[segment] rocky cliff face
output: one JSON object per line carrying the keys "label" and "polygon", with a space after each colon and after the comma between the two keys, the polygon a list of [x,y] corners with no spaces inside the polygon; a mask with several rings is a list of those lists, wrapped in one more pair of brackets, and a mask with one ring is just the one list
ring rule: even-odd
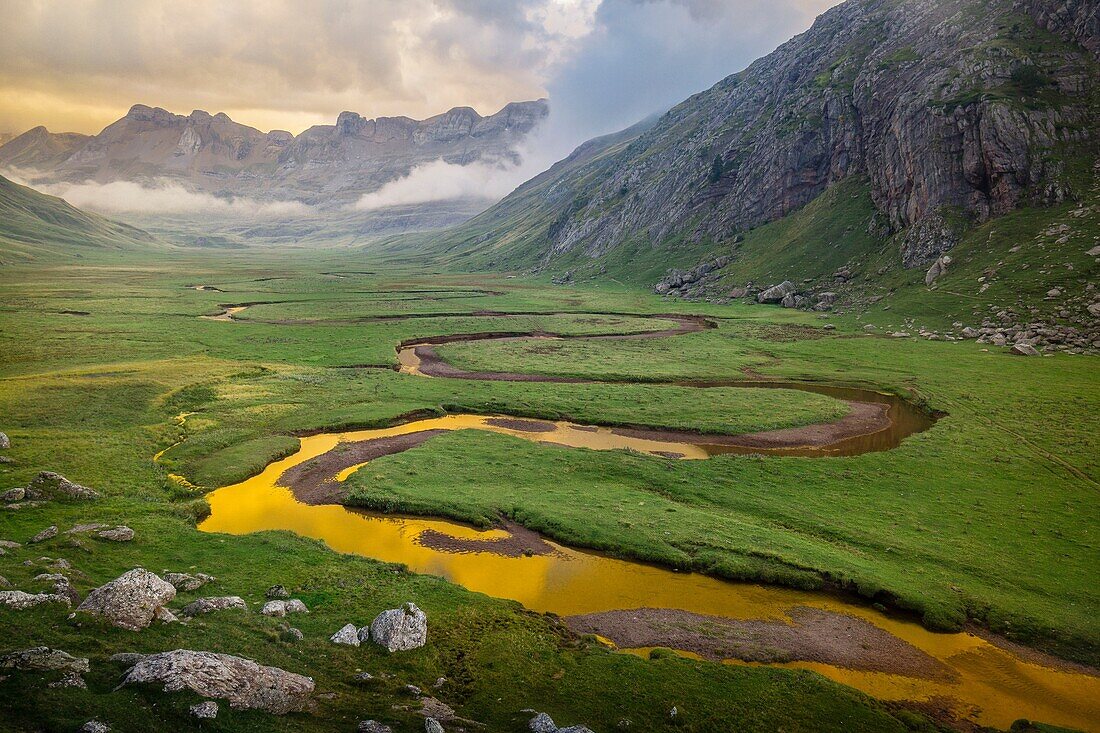
{"label": "rocky cliff face", "polygon": [[849,0],[822,15],[811,29],[745,69],[675,107],[623,149],[543,189],[541,205],[554,211],[550,227],[527,233],[543,249],[544,261],[569,253],[598,257],[623,244],[731,241],[738,233],[783,217],[811,201],[833,184],[854,174],[868,177],[883,233],[904,231],[900,255],[907,267],[926,266],[955,243],[959,227],[1009,212],[1022,204],[1052,202],[1074,195],[1064,153],[1100,130],[1095,103],[1098,81],[1096,61],[1086,49],[1095,46],[1096,4],[1088,0],[1056,2],[993,0]]}
{"label": "rocky cliff face", "polygon": [[56,135],[38,127],[0,147],[0,166],[36,169],[42,182],[91,180],[103,183],[120,180],[144,182],[168,178],[192,188],[222,194],[301,200],[311,204],[341,205],[408,173],[416,165],[440,159],[463,165],[482,159],[514,160],[516,146],[548,113],[546,100],[510,104],[496,114],[484,118],[471,108],[460,107],[420,122],[406,117],[366,119],[353,112],[342,112],[334,126],[315,126],[296,137],[285,131],[263,132],[235,122],[223,113],[212,115],[199,109],[186,116],[139,104],[96,136]]}

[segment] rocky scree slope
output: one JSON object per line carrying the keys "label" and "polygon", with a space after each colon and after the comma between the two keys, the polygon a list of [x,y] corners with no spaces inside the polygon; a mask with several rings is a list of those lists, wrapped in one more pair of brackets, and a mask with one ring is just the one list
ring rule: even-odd
{"label": "rocky scree slope", "polygon": [[266,133],[236,122],[223,113],[212,115],[199,109],[185,116],[137,104],[123,117],[92,137],[47,132],[38,127],[0,147],[0,167],[22,168],[33,183],[126,181],[149,182],[167,178],[193,189],[225,195],[245,195],[267,199],[293,199],[316,205],[341,206],[406,174],[416,165],[437,160],[464,166],[475,161],[516,162],[516,146],[549,114],[546,100],[510,103],[498,112],[485,118],[466,106],[420,121],[405,117],[364,118],[353,112],[341,112],[335,125],[315,125],[297,136],[279,129]]}
{"label": "rocky scree slope", "polygon": [[1100,130],[1095,3],[1083,0],[1057,2],[992,0],[850,0],[824,13],[811,28],[742,71],[679,104],[627,143],[621,140],[581,164],[560,165],[558,175],[529,182],[492,209],[442,238],[442,248],[474,250],[473,263],[546,266],[588,258],[614,259],[615,251],[643,245],[669,248],[668,264],[676,264],[677,250],[696,253],[700,246],[734,244],[741,233],[793,213],[839,182],[854,176],[866,177],[876,213],[871,227],[883,241],[896,234],[899,261],[906,267],[925,269],[954,245],[965,228],[1024,206],[1056,203],[1077,196],[1073,183],[1075,152]]}

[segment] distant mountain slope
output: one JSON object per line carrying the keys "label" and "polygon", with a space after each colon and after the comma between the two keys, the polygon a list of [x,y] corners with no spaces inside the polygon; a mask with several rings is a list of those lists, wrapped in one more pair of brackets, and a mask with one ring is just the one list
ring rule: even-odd
{"label": "distant mountain slope", "polygon": [[857,223],[883,242],[892,236],[900,264],[923,268],[954,246],[969,227],[1025,206],[1051,204],[1088,195],[1099,120],[1096,3],[1089,0],[1019,0],[849,0],[823,14],[809,30],[748,67],[674,107],[653,126],[587,160],[560,164],[479,216],[436,240],[437,249],[474,266],[604,267],[691,265],[705,251],[732,247],[752,229],[791,215],[843,180],[865,179],[870,217]]}
{"label": "distant mountain slope", "polygon": [[71,156],[73,152],[90,139],[90,136],[76,133],[51,133],[43,126],[38,126],[20,135],[14,137],[0,146],[0,167],[22,169],[47,170],[59,165]]}
{"label": "distant mountain slope", "polygon": [[133,249],[159,249],[163,247],[149,234],[139,229],[79,210],[61,199],[43,194],[0,176],[0,265],[47,257],[82,257],[96,252]]}
{"label": "distant mountain slope", "polygon": [[54,135],[39,127],[0,147],[0,167],[30,168],[38,172],[33,182],[148,182],[168,179],[193,190],[271,200],[291,199],[333,208],[343,206],[405,174],[418,164],[441,160],[464,166],[478,160],[515,162],[517,145],[548,113],[546,100],[512,103],[493,115],[485,117],[464,106],[422,121],[401,117],[364,118],[353,112],[342,112],[335,125],[314,126],[297,137],[280,130],[265,133],[234,121],[222,113],[212,115],[199,109],[186,116],[139,104],[95,136]]}

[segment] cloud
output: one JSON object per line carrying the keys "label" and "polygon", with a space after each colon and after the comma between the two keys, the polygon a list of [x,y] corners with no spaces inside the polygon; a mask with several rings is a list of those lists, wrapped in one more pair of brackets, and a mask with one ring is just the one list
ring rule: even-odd
{"label": "cloud", "polygon": [[370,211],[391,206],[425,203],[435,201],[462,199],[480,199],[489,202],[498,200],[509,193],[529,176],[525,167],[481,161],[466,165],[450,164],[441,159],[414,167],[408,175],[387,184],[377,191],[363,195],[353,206],[355,210]]}
{"label": "cloud", "polygon": [[161,181],[146,185],[125,181],[118,181],[103,184],[89,181],[75,184],[65,183],[42,185],[28,184],[45,193],[63,198],[75,207],[107,214],[189,214],[204,213],[244,218],[288,218],[306,215],[312,212],[312,208],[298,201],[263,202],[240,197],[230,199],[189,191],[177,183]]}

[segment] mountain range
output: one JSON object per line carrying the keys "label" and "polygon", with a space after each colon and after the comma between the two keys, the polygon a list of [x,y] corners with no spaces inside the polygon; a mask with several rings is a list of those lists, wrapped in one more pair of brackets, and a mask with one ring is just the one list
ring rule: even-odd
{"label": "mountain range", "polygon": [[[589,143],[479,216],[434,238],[429,247],[459,266],[479,268],[531,268],[556,272],[564,279],[605,272],[656,279],[670,266],[687,267],[687,282],[674,273],[662,291],[690,295],[716,291],[694,286],[704,280],[730,285],[718,270],[738,273],[740,286],[757,277],[827,278],[838,267],[865,268],[872,253],[889,242],[896,264],[922,273],[976,227],[1017,210],[1083,200],[1092,196],[1100,116],[1100,6],[1088,0],[849,0],[822,14],[810,29],[749,66],[679,104],[657,119]],[[754,252],[755,242],[797,219],[798,254],[784,253],[775,241],[770,254]],[[803,221],[815,202],[814,222]]]}
{"label": "mountain range", "polygon": [[185,116],[139,104],[95,136],[50,132],[39,126],[0,146],[0,168],[18,168],[20,175],[35,184],[131,181],[150,185],[171,181],[189,189],[226,197],[243,196],[266,201],[293,200],[324,208],[340,208],[404,175],[417,165],[439,160],[462,166],[478,161],[505,164],[518,163],[517,145],[549,114],[546,100],[510,103],[495,114],[483,117],[470,107],[458,107],[422,121],[401,117],[365,118],[354,112],[342,112],[334,125],[315,125],[296,136],[280,129],[265,133],[234,121],[222,112],[212,115],[199,109]]}

